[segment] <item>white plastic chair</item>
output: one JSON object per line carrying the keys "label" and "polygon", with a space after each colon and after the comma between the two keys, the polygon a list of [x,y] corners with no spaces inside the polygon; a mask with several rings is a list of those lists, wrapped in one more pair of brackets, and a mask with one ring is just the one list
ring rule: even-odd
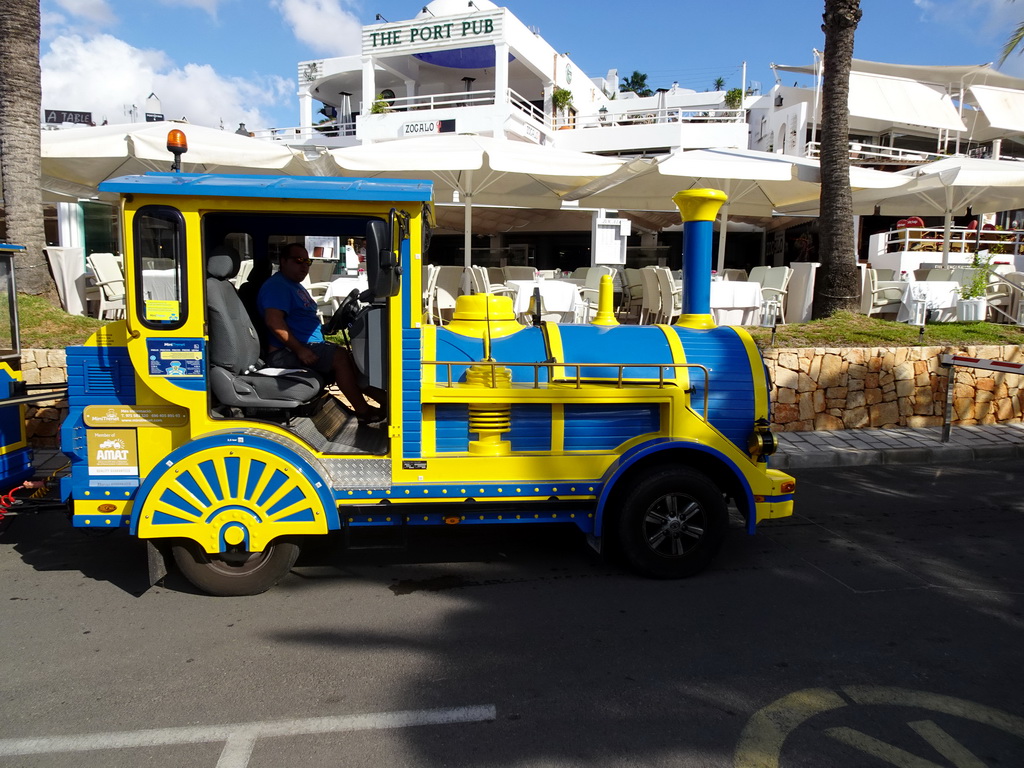
{"label": "white plastic chair", "polygon": [[98,315],[100,319],[105,319],[108,312],[114,312],[114,319],[124,317],[125,307],[125,285],[123,273],[113,253],[94,253],[85,257],[93,272],[96,286],[99,290],[99,306]]}
{"label": "white plastic chair", "polygon": [[461,285],[464,268],[455,266],[439,266],[437,274],[434,295],[434,311],[439,324],[444,324],[453,312],[456,305],[456,300],[460,292]]}
{"label": "white plastic chair", "polygon": [[428,264],[423,266],[422,275],[422,302],[424,310],[424,315],[428,324],[434,324],[435,318],[435,298],[437,277],[439,268],[436,265]]}
{"label": "white plastic chair", "polygon": [[881,313],[898,312],[902,304],[903,288],[893,286],[878,288],[878,270],[868,268],[867,272],[868,282],[868,289],[863,298],[862,309],[868,317],[875,313]]}
{"label": "white plastic chair", "polygon": [[624,286],[622,304],[622,311],[630,317],[635,316],[639,319],[642,308],[644,292],[641,270],[634,268],[624,268]]}
{"label": "white plastic chair", "polygon": [[659,313],[659,322],[671,325],[682,312],[682,295],[681,288],[676,287],[671,271],[667,268],[659,268],[655,270],[661,301],[661,307]]}
{"label": "white plastic chair", "polygon": [[592,311],[596,313],[599,303],[600,283],[603,276],[608,275],[614,278],[615,270],[611,267],[602,265],[591,267],[587,270],[585,286],[580,288],[580,295],[584,305],[585,321],[589,321]]}
{"label": "white plastic chair", "polygon": [[764,278],[768,271],[769,267],[765,266],[754,266],[749,272],[747,280],[751,282],[763,283]]}
{"label": "white plastic chair", "polygon": [[785,313],[784,309],[788,286],[793,270],[787,267],[775,267],[769,268],[761,281],[762,291],[762,305],[774,301],[776,305],[776,317],[785,323]]}
{"label": "white plastic chair", "polygon": [[505,281],[512,280],[534,280],[536,271],[533,267],[523,266],[506,266],[503,270]]}
{"label": "white plastic chair", "polygon": [[643,288],[640,317],[640,324],[656,322],[661,308],[661,299],[660,290],[656,273],[656,267],[650,266],[639,269]]}

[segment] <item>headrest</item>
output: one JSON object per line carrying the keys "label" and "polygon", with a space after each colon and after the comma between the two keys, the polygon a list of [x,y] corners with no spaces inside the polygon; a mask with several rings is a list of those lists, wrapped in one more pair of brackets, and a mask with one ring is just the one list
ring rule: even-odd
{"label": "headrest", "polygon": [[222,244],[212,249],[207,255],[206,270],[207,276],[221,280],[230,279],[237,275],[242,260],[236,249],[226,244]]}

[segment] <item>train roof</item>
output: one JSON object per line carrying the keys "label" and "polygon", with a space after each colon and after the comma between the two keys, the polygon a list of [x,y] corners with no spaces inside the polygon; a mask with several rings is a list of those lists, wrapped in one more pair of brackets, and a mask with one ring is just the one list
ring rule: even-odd
{"label": "train roof", "polygon": [[99,183],[99,190],[124,194],[143,194],[181,196],[371,201],[416,201],[429,202],[432,197],[432,182],[425,180],[411,180],[368,178],[202,174],[154,172],[146,174],[119,177]]}

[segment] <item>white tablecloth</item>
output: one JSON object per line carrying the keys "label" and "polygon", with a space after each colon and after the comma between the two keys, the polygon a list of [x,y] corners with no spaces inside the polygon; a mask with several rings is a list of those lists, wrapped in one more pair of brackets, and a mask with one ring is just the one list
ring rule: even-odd
{"label": "white tablecloth", "polygon": [[349,295],[353,289],[357,289],[361,292],[368,289],[368,282],[365,276],[357,277],[342,277],[332,280],[324,296],[324,301],[338,300],[339,302]]}
{"label": "white tablecloth", "polygon": [[180,298],[175,288],[175,269],[163,270],[144,269],[142,273],[144,294],[144,298],[148,300],[176,300]]}
{"label": "white tablecloth", "polygon": [[512,297],[515,314],[522,314],[529,310],[530,300],[536,287],[540,289],[545,311],[563,313],[564,321],[571,322],[578,310],[582,304],[578,287],[571,282],[559,280],[514,280],[506,281],[505,286],[516,291]]}
{"label": "white tablecloth", "polygon": [[[761,286],[759,282],[712,280],[710,290],[710,305],[711,313],[717,325],[753,325],[759,322],[758,314],[762,301]],[[673,283],[676,288],[682,289],[682,281],[674,279]]]}
{"label": "white tablecloth", "polygon": [[758,312],[761,305],[761,283],[745,281],[713,281],[711,285],[710,298],[710,305],[715,322],[719,325],[752,325],[758,323]]}
{"label": "white tablecloth", "polygon": [[904,284],[903,289],[902,304],[897,315],[897,322],[908,322],[914,319],[915,302],[923,301],[928,310],[937,310],[939,315],[933,319],[942,322],[947,322],[956,319],[956,307],[959,296],[960,284],[954,281],[912,281]]}
{"label": "white tablecloth", "polygon": [[44,250],[50,264],[60,299],[66,312],[73,315],[84,315],[86,278],[84,247],[59,247],[47,246]]}

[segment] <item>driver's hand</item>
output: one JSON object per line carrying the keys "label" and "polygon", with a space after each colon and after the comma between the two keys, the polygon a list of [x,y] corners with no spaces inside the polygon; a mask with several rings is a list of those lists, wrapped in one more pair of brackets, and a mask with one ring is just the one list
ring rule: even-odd
{"label": "driver's hand", "polygon": [[312,367],[318,362],[318,356],[311,348],[303,346],[296,354],[298,358],[303,365],[307,367]]}

